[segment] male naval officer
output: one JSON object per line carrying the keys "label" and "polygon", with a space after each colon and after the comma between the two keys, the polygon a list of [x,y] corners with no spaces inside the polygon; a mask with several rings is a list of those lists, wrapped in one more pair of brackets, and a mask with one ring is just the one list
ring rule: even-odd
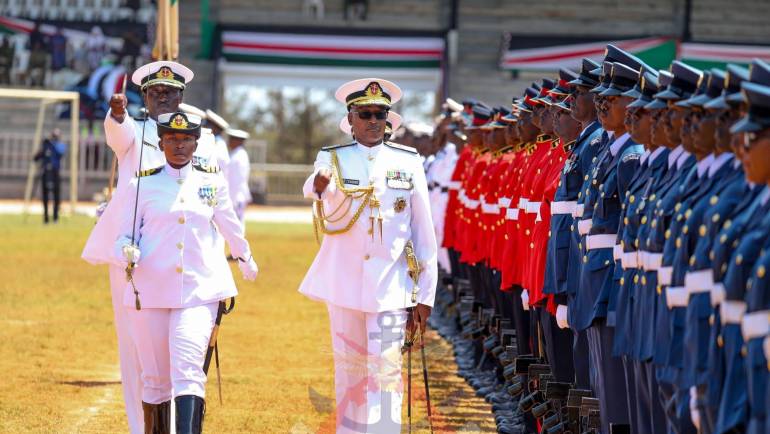
{"label": "male naval officer", "polygon": [[309,176],[303,188],[304,197],[314,200],[315,231],[324,236],[320,249],[298,290],[310,298],[327,303],[330,320],[334,356],[338,433],[385,433],[400,432],[402,392],[401,381],[401,349],[406,333],[417,327],[424,329],[434,301],[437,278],[437,245],[431,217],[427,183],[419,156],[414,149],[383,140],[390,105],[401,98],[401,90],[388,80],[366,78],[345,83],[336,92],[336,99],[346,105],[354,142],[323,148],[317,156],[314,173]]}

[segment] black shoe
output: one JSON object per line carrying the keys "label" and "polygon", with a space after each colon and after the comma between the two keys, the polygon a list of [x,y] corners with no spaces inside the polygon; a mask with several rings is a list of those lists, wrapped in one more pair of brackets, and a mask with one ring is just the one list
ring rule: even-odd
{"label": "black shoe", "polygon": [[176,434],[200,434],[202,431],[202,427],[205,411],[205,403],[204,399],[194,395],[184,395],[175,397],[176,411]]}
{"label": "black shoe", "polygon": [[170,434],[170,400],[159,404],[151,404],[144,402],[142,402],[144,417],[145,434]]}

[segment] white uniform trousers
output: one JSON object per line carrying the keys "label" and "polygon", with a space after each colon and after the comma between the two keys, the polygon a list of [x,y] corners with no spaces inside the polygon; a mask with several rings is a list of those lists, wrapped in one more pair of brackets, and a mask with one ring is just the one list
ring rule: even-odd
{"label": "white uniform trousers", "polygon": [[149,308],[139,310],[129,309],[129,315],[131,334],[136,343],[142,374],[142,401],[152,404],[158,404],[182,395],[195,395],[205,399],[206,376],[203,370],[203,364],[217,314],[218,302],[203,305],[177,309]]}
{"label": "white uniform trousers", "polygon": [[109,265],[110,284],[115,325],[120,363],[120,371],[123,395],[130,434],[144,434],[144,424],[141,400],[142,386],[140,365],[135,345],[130,333],[128,315],[128,308],[124,305],[123,300],[126,282],[125,271],[115,265]]}
{"label": "white uniform trousers", "polygon": [[245,213],[247,208],[248,202],[242,201],[237,201],[233,203],[234,210],[243,227],[245,233]]}
{"label": "white uniform trousers", "polygon": [[400,432],[403,391],[401,347],[404,341],[407,316],[406,310],[401,310],[376,313],[369,313],[327,304],[330,318],[330,326],[335,366],[335,384],[337,411],[336,433],[355,433],[388,434]]}

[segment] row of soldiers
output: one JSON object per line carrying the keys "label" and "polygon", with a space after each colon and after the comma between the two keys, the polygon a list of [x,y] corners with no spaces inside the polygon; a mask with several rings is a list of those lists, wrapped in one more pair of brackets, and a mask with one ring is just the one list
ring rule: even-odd
{"label": "row of soldiers", "polygon": [[436,154],[425,159],[436,231],[445,253],[438,258],[445,274],[432,322],[454,345],[460,373],[493,407],[499,432],[765,433],[770,352],[770,252],[764,251],[770,240],[770,64],[755,59],[748,69],[735,65],[702,71],[675,60],[668,70],[656,70],[626,51],[609,44],[601,64],[584,58],[579,72],[561,68],[557,79],[534,83],[508,107],[490,107],[477,101],[448,102],[433,135]]}

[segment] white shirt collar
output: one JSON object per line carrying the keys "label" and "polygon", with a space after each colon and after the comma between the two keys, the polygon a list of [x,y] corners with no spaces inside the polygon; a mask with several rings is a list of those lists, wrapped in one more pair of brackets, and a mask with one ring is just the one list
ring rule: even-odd
{"label": "white shirt collar", "polygon": [[761,194],[761,203],[763,206],[767,204],[768,200],[770,200],[770,188],[766,187],[765,185],[764,189]]}
{"label": "white shirt collar", "polygon": [[645,150],[643,154],[641,155],[640,160],[640,164],[644,164],[650,156],[651,154],[649,150]]}
{"label": "white shirt collar", "polygon": [[179,169],[173,168],[167,163],[165,164],[164,169],[171,177],[176,178],[180,178],[184,179],[190,174],[192,170],[192,165],[190,161],[186,165]]}
{"label": "white shirt collar", "polygon": [[713,162],[709,168],[708,176],[711,177],[719,170],[729,161],[733,158],[733,153],[725,152],[715,157]]}
{"label": "white shirt collar", "polygon": [[650,164],[651,164],[656,160],[658,156],[662,154],[665,149],[663,146],[660,146],[654,150],[650,155]]}
{"label": "white shirt collar", "polygon": [[673,166],[677,161],[684,149],[682,145],[678,146],[672,150],[668,157],[668,165],[669,169],[673,167]]}
{"label": "white shirt collar", "polygon": [[742,164],[741,160],[736,158],[737,159],[734,159],[733,163],[732,163],[735,169],[738,169]]}
{"label": "white shirt collar", "polygon": [[[625,133],[619,137],[614,141],[610,147],[610,152],[613,157],[617,155],[617,154],[630,137],[630,133]],[[612,132],[609,133],[612,134]]]}
{"label": "white shirt collar", "polygon": [[700,161],[696,163],[697,170],[697,174],[699,178],[703,178],[714,160],[714,154],[709,154]]}
{"label": "white shirt collar", "polygon": [[692,154],[685,150],[683,150],[681,154],[677,160],[677,169],[680,169],[691,155]]}

